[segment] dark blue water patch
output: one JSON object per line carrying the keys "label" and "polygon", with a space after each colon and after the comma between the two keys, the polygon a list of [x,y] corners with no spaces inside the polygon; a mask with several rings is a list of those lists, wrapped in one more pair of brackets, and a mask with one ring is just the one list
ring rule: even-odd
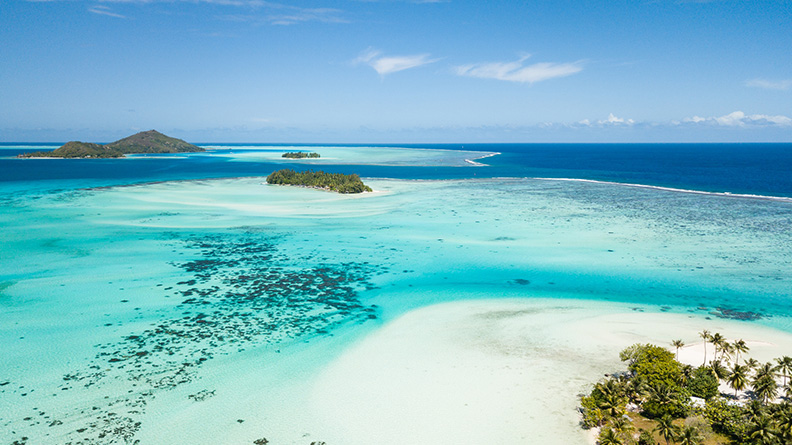
{"label": "dark blue water patch", "polygon": [[777,196],[792,196],[792,144],[753,144],[500,144],[494,145],[486,144],[466,145],[466,149],[502,152],[500,156],[488,158],[483,161],[507,176],[562,177],[642,184],[714,192],[723,192]]}
{"label": "dark blue water patch", "polygon": [[[0,182],[52,180],[88,180],[92,186],[124,184],[154,181],[252,176],[264,176],[279,168],[292,168],[297,170],[318,169],[335,173],[356,173],[364,177],[383,177],[401,179],[453,179],[507,177],[539,177],[584,179],[648,185],[714,192],[792,197],[792,143],[752,143],[748,144],[398,144],[398,147],[498,152],[502,154],[481,160],[487,167],[427,167],[344,165],[307,166],[303,164],[274,163],[263,160],[240,162],[227,158],[197,154],[150,156],[145,159],[94,159],[48,160],[14,159],[15,155],[28,150],[0,148]],[[317,144],[258,145],[264,150],[281,146],[311,147]],[[352,145],[326,144],[332,146],[384,147],[393,145]],[[251,144],[213,144],[233,147]]]}

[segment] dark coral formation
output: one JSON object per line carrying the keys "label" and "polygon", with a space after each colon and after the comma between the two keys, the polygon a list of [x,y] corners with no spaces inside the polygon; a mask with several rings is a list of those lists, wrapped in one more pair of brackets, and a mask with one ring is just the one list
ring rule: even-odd
{"label": "dark coral formation", "polygon": [[737,320],[750,321],[757,320],[763,318],[762,314],[756,312],[746,311],[740,311],[728,308],[722,307],[717,307],[715,311],[709,313],[720,318],[733,319]]}
{"label": "dark coral formation", "polygon": [[[169,234],[176,242],[184,243],[196,255],[191,260],[176,264],[187,276],[179,282],[157,287],[171,292],[163,297],[182,299],[171,316],[163,318],[146,329],[120,339],[117,343],[98,345],[99,351],[93,364],[83,369],[63,376],[62,391],[93,387],[104,391],[108,396],[74,412],[47,415],[40,420],[30,417],[27,424],[41,434],[41,440],[50,433],[37,428],[45,426],[70,429],[57,435],[69,437],[68,444],[136,443],[135,435],[141,427],[140,418],[149,402],[157,393],[194,380],[201,365],[218,355],[232,354],[252,346],[271,345],[328,333],[338,326],[377,318],[377,309],[360,303],[359,290],[374,288],[369,278],[383,271],[365,263],[321,264],[309,258],[290,258],[277,248],[278,237],[252,231],[236,232],[220,235],[181,237]],[[204,389],[187,397],[198,402],[214,396],[214,389]],[[125,394],[118,388],[129,388]]]}

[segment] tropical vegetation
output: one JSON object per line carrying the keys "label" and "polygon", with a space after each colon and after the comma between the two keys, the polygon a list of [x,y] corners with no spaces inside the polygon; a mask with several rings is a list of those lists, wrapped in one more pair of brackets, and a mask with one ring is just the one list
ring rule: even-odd
{"label": "tropical vegetation", "polygon": [[148,130],[122,139],[106,145],[76,141],[72,141],[52,151],[37,152],[21,154],[17,157],[26,158],[50,157],[63,158],[117,158],[124,157],[124,154],[145,154],[168,153],[201,152],[206,150],[179,139],[167,136],[154,130]]}
{"label": "tropical vegetation", "polygon": [[302,152],[287,152],[282,154],[283,159],[284,158],[298,159],[309,158],[320,158],[320,154],[319,154],[315,152],[308,153]]}
{"label": "tropical vegetation", "polygon": [[[750,349],[744,340],[730,341],[719,333],[711,334],[705,330],[699,334],[704,341],[704,364],[696,368],[679,362],[679,350],[685,346],[683,340],[672,340],[671,349],[651,344],[634,344],[620,352],[620,359],[628,365],[626,371],[611,375],[594,385],[590,393],[581,397],[582,424],[584,428],[600,428],[598,443],[602,445],[613,444],[632,445],[651,444],[682,445],[749,444],[777,445],[792,444],[792,363],[792,358],[785,356],[764,364],[745,356]],[[731,388],[722,393],[718,390],[720,385]],[[713,347],[707,358],[707,342]]]}
{"label": "tropical vegetation", "polygon": [[44,157],[63,158],[117,158],[124,157],[124,154],[114,149],[110,149],[105,146],[98,144],[72,141],[52,151],[43,151],[21,154],[17,157],[24,158],[40,158]]}
{"label": "tropical vegetation", "polygon": [[367,192],[372,192],[371,188],[365,185],[357,174],[326,173],[322,171],[311,171],[297,172],[290,169],[283,169],[274,172],[269,175],[266,180],[268,184],[291,185],[295,185],[333,191],[340,193],[347,194]]}
{"label": "tropical vegetation", "polygon": [[186,142],[183,140],[167,136],[155,130],[140,132],[106,145],[109,149],[114,149],[126,154],[139,154],[174,153],[203,152],[205,149]]}

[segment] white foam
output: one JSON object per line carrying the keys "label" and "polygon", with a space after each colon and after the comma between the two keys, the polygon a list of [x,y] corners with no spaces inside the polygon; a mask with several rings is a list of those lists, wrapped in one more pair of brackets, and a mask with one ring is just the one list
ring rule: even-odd
{"label": "white foam", "polygon": [[696,190],[675,188],[659,186],[631,183],[626,183],[607,181],[572,178],[559,178],[537,177],[530,178],[531,179],[549,181],[559,181],[574,182],[589,183],[613,185],[673,192],[694,194],[740,198],[767,200],[786,202],[792,202],[792,197],[784,197],[748,194],[738,194],[727,192],[711,192]]}

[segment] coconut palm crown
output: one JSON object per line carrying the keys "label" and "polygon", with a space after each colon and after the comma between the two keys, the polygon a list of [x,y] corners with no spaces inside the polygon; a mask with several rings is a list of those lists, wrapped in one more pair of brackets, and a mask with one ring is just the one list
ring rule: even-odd
{"label": "coconut palm crown", "polygon": [[783,377],[783,386],[786,386],[787,382],[787,378],[792,370],[792,357],[784,356],[776,359],[777,364],[777,370],[780,371]]}
{"label": "coconut palm crown", "polygon": [[676,359],[678,362],[679,358],[679,349],[686,345],[685,344],[681,339],[677,339],[679,340],[673,340],[671,344],[676,348]]}

